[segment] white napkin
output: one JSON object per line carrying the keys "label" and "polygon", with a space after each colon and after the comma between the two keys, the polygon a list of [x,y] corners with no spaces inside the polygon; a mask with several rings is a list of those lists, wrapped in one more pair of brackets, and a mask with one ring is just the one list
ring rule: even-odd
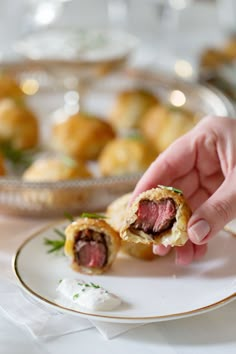
{"label": "white napkin", "polygon": [[26,328],[36,338],[46,338],[64,335],[75,332],[85,330],[91,328],[96,327],[101,334],[107,339],[113,338],[131,329],[141,325],[142,324],[116,324],[99,321],[90,321],[86,319],[75,316],[65,315],[58,312],[49,310],[46,306],[33,302],[24,294],[22,292],[18,286],[6,280],[1,280],[0,287],[0,308],[5,314],[8,317],[15,323]]}
{"label": "white napkin", "polygon": [[1,231],[0,238],[0,268],[2,272],[0,280],[0,310],[15,323],[25,328],[36,338],[46,339],[52,337],[59,336],[96,327],[101,334],[107,339],[113,338],[131,329],[141,325],[142,324],[125,324],[109,323],[98,321],[90,321],[86,319],[75,316],[66,315],[52,310],[40,303],[35,302],[16,285],[11,268],[11,259],[17,248],[28,236],[44,226],[49,222],[30,219],[25,219],[0,217],[0,227]]}

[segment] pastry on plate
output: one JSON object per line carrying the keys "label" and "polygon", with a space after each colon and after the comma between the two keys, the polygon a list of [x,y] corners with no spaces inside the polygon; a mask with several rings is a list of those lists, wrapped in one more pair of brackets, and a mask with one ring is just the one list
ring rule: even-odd
{"label": "pastry on plate", "polygon": [[10,99],[4,99],[0,101],[0,142],[7,142],[11,144],[13,148],[18,149],[27,149],[34,148],[38,144],[39,132],[39,128],[37,119],[33,112],[26,107],[21,101]]}
{"label": "pastry on plate", "polygon": [[134,90],[125,91],[121,92],[117,97],[111,112],[109,116],[109,120],[114,128],[119,131],[132,128],[138,128],[141,120],[143,116],[147,111],[151,107],[159,102],[158,98],[152,93],[143,89],[132,89]]}
{"label": "pastry on plate", "polygon": [[22,178],[26,181],[36,182],[45,181],[58,181],[75,179],[82,178],[87,178],[91,177],[91,174],[86,166],[84,162],[72,160],[71,158],[66,157],[54,157],[40,158],[34,161],[31,166],[27,168],[23,174]]}
{"label": "pastry on plate", "polygon": [[160,186],[141,193],[127,210],[125,221],[121,229],[120,235],[125,241],[140,242],[147,244],[161,244],[165,246],[182,246],[188,241],[187,228],[188,221],[191,215],[191,211],[181,191],[172,187]]}
{"label": "pastry on plate", "polygon": [[179,108],[170,106],[157,105],[149,110],[143,119],[141,126],[141,130],[143,134],[151,143],[159,153],[163,151],[174,141],[179,137],[184,134],[188,131],[193,128],[197,121],[196,115],[189,111],[183,108]]}
{"label": "pastry on plate", "polygon": [[18,84],[15,80],[15,79],[8,75],[3,73],[0,73],[0,99],[13,97],[11,98],[17,98],[23,96],[23,93],[20,88]]}
{"label": "pastry on plate", "polygon": [[71,262],[72,268],[76,271],[88,274],[101,274],[108,270],[114,261],[119,250],[120,244],[120,238],[118,234],[105,220],[98,218],[82,217],[71,223],[65,230],[66,239],[64,251],[67,256],[71,258]]}
{"label": "pastry on plate", "polygon": [[52,141],[51,143],[54,150],[64,153],[75,158],[86,160],[91,160],[96,159],[102,149],[115,135],[113,129],[109,124],[98,117],[83,113],[79,113],[69,117],[64,121],[53,125],[52,130]]}
{"label": "pastry on plate", "polygon": [[102,175],[104,176],[121,175],[137,173],[145,171],[154,159],[156,158],[157,154],[150,144],[141,137],[136,138],[134,137],[124,137],[122,138],[117,138],[112,140],[105,146],[100,155],[98,161],[99,169]]}
{"label": "pastry on plate", "polygon": [[[107,218],[107,222],[119,233],[125,221],[127,208],[131,196],[131,192],[120,197],[112,202],[108,207],[106,212]],[[133,257],[145,260],[151,260],[156,257],[152,250],[152,244],[135,243],[129,241],[121,240],[121,251]]]}

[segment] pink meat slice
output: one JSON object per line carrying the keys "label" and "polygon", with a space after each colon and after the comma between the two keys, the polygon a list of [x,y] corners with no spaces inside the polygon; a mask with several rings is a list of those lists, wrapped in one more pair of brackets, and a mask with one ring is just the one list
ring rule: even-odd
{"label": "pink meat slice", "polygon": [[100,243],[95,241],[84,241],[82,240],[77,242],[76,246],[76,250],[77,256],[79,260],[79,264],[83,266],[94,268],[99,268],[103,266],[105,264],[107,255],[107,251],[105,246],[104,243]]}
{"label": "pink meat slice", "polygon": [[133,224],[134,228],[143,230],[146,233],[156,234],[160,233],[165,230],[166,230],[172,226],[175,220],[176,210],[175,202],[170,198],[164,198],[156,202],[148,200],[142,200],[140,201],[137,213],[137,219],[134,225]]}

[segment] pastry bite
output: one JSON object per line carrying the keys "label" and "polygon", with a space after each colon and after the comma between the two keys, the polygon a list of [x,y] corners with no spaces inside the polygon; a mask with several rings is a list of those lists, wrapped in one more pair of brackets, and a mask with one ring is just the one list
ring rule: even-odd
{"label": "pastry bite", "polygon": [[191,112],[183,108],[179,108],[171,106],[158,105],[150,109],[143,119],[141,126],[141,130],[143,134],[150,143],[155,147],[156,151],[160,153],[166,149],[171,143],[194,127],[197,121],[197,117]]}
{"label": "pastry bite", "polygon": [[109,120],[114,128],[119,131],[122,130],[134,128],[138,128],[143,115],[147,112],[150,107],[159,103],[159,99],[152,93],[141,89],[134,89],[127,91],[121,92],[118,96],[110,114]]}
{"label": "pastry bite", "polygon": [[187,226],[188,222],[191,215],[191,211],[181,191],[172,187],[158,186],[159,187],[145,191],[138,196],[127,211],[124,225],[122,226],[120,234],[123,240],[135,242],[141,242],[145,244],[161,244],[165,246],[182,246],[188,241]]}
{"label": "pastry bite", "polygon": [[101,274],[108,270],[114,261],[119,250],[120,244],[120,238],[118,234],[105,220],[98,218],[82,217],[72,223],[65,229],[66,240],[64,249],[66,256],[70,257],[72,262],[71,265],[74,270],[86,274]]}
{"label": "pastry bite", "polygon": [[153,147],[142,138],[123,137],[125,138],[118,138],[114,139],[107,144],[102,151],[99,157],[98,162],[99,170],[102,176],[122,175],[129,174],[137,173],[145,171],[151,163],[156,158],[157,154]]}
{"label": "pastry bite", "polygon": [[109,141],[115,137],[115,134],[112,128],[109,124],[98,117],[82,113],[78,113],[69,117],[64,121],[53,125],[52,130],[52,146],[55,150],[66,154],[75,158],[86,160],[91,160],[96,159],[103,148]]}
{"label": "pastry bite", "polygon": [[80,178],[87,178],[91,177],[91,174],[83,161],[77,161],[64,157],[48,157],[46,158],[40,158],[32,163],[30,167],[26,169],[22,176],[23,180],[28,181],[35,182],[46,181],[50,182],[55,181],[70,180]]}
{"label": "pastry bite", "polygon": [[20,88],[17,82],[10,76],[6,74],[2,73],[0,73],[0,99],[13,97],[11,98],[17,98],[23,96],[23,93]]}
{"label": "pastry bite", "polygon": [[[107,222],[119,233],[125,221],[126,217],[126,213],[131,195],[131,192],[120,197],[112,202],[108,207],[106,212],[107,218]],[[124,253],[136,258],[146,260],[151,260],[156,257],[152,250],[152,244],[135,243],[129,241],[121,240],[121,251]]]}
{"label": "pastry bite", "polygon": [[37,119],[33,112],[28,109],[21,101],[17,101],[12,99],[4,99],[0,101],[0,142],[7,142],[11,144],[13,148],[18,149],[27,149],[34,148],[38,144],[39,134],[39,128]]}

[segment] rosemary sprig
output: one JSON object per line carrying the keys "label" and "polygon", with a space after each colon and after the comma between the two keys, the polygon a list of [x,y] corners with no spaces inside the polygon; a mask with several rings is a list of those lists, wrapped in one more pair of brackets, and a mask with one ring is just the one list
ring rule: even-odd
{"label": "rosemary sprig", "polygon": [[106,219],[107,217],[108,216],[96,213],[91,213],[83,212],[80,216],[81,218],[85,218],[100,219]]}
{"label": "rosemary sprig", "polygon": [[56,228],[53,230],[59,237],[59,239],[54,239],[44,238],[44,243],[46,246],[50,246],[48,253],[52,253],[60,250],[64,248],[66,237],[64,233],[60,230]]}
{"label": "rosemary sprig", "polygon": [[83,212],[80,216],[80,217],[85,218],[90,218],[95,219],[99,218],[104,219],[107,217],[104,215],[95,213],[91,213]]}
{"label": "rosemary sprig", "polygon": [[174,192],[179,194],[183,194],[183,191],[179,189],[169,186],[158,185],[159,188],[166,189]]}
{"label": "rosemary sprig", "polygon": [[[57,228],[54,228],[53,230],[55,234],[59,236],[59,238],[58,239],[54,239],[44,238],[44,243],[46,246],[50,246],[48,253],[52,253],[60,250],[64,248],[66,239],[65,233],[61,230]],[[75,221],[74,220],[74,218],[70,213],[66,212],[65,211],[64,216],[71,222]]]}

